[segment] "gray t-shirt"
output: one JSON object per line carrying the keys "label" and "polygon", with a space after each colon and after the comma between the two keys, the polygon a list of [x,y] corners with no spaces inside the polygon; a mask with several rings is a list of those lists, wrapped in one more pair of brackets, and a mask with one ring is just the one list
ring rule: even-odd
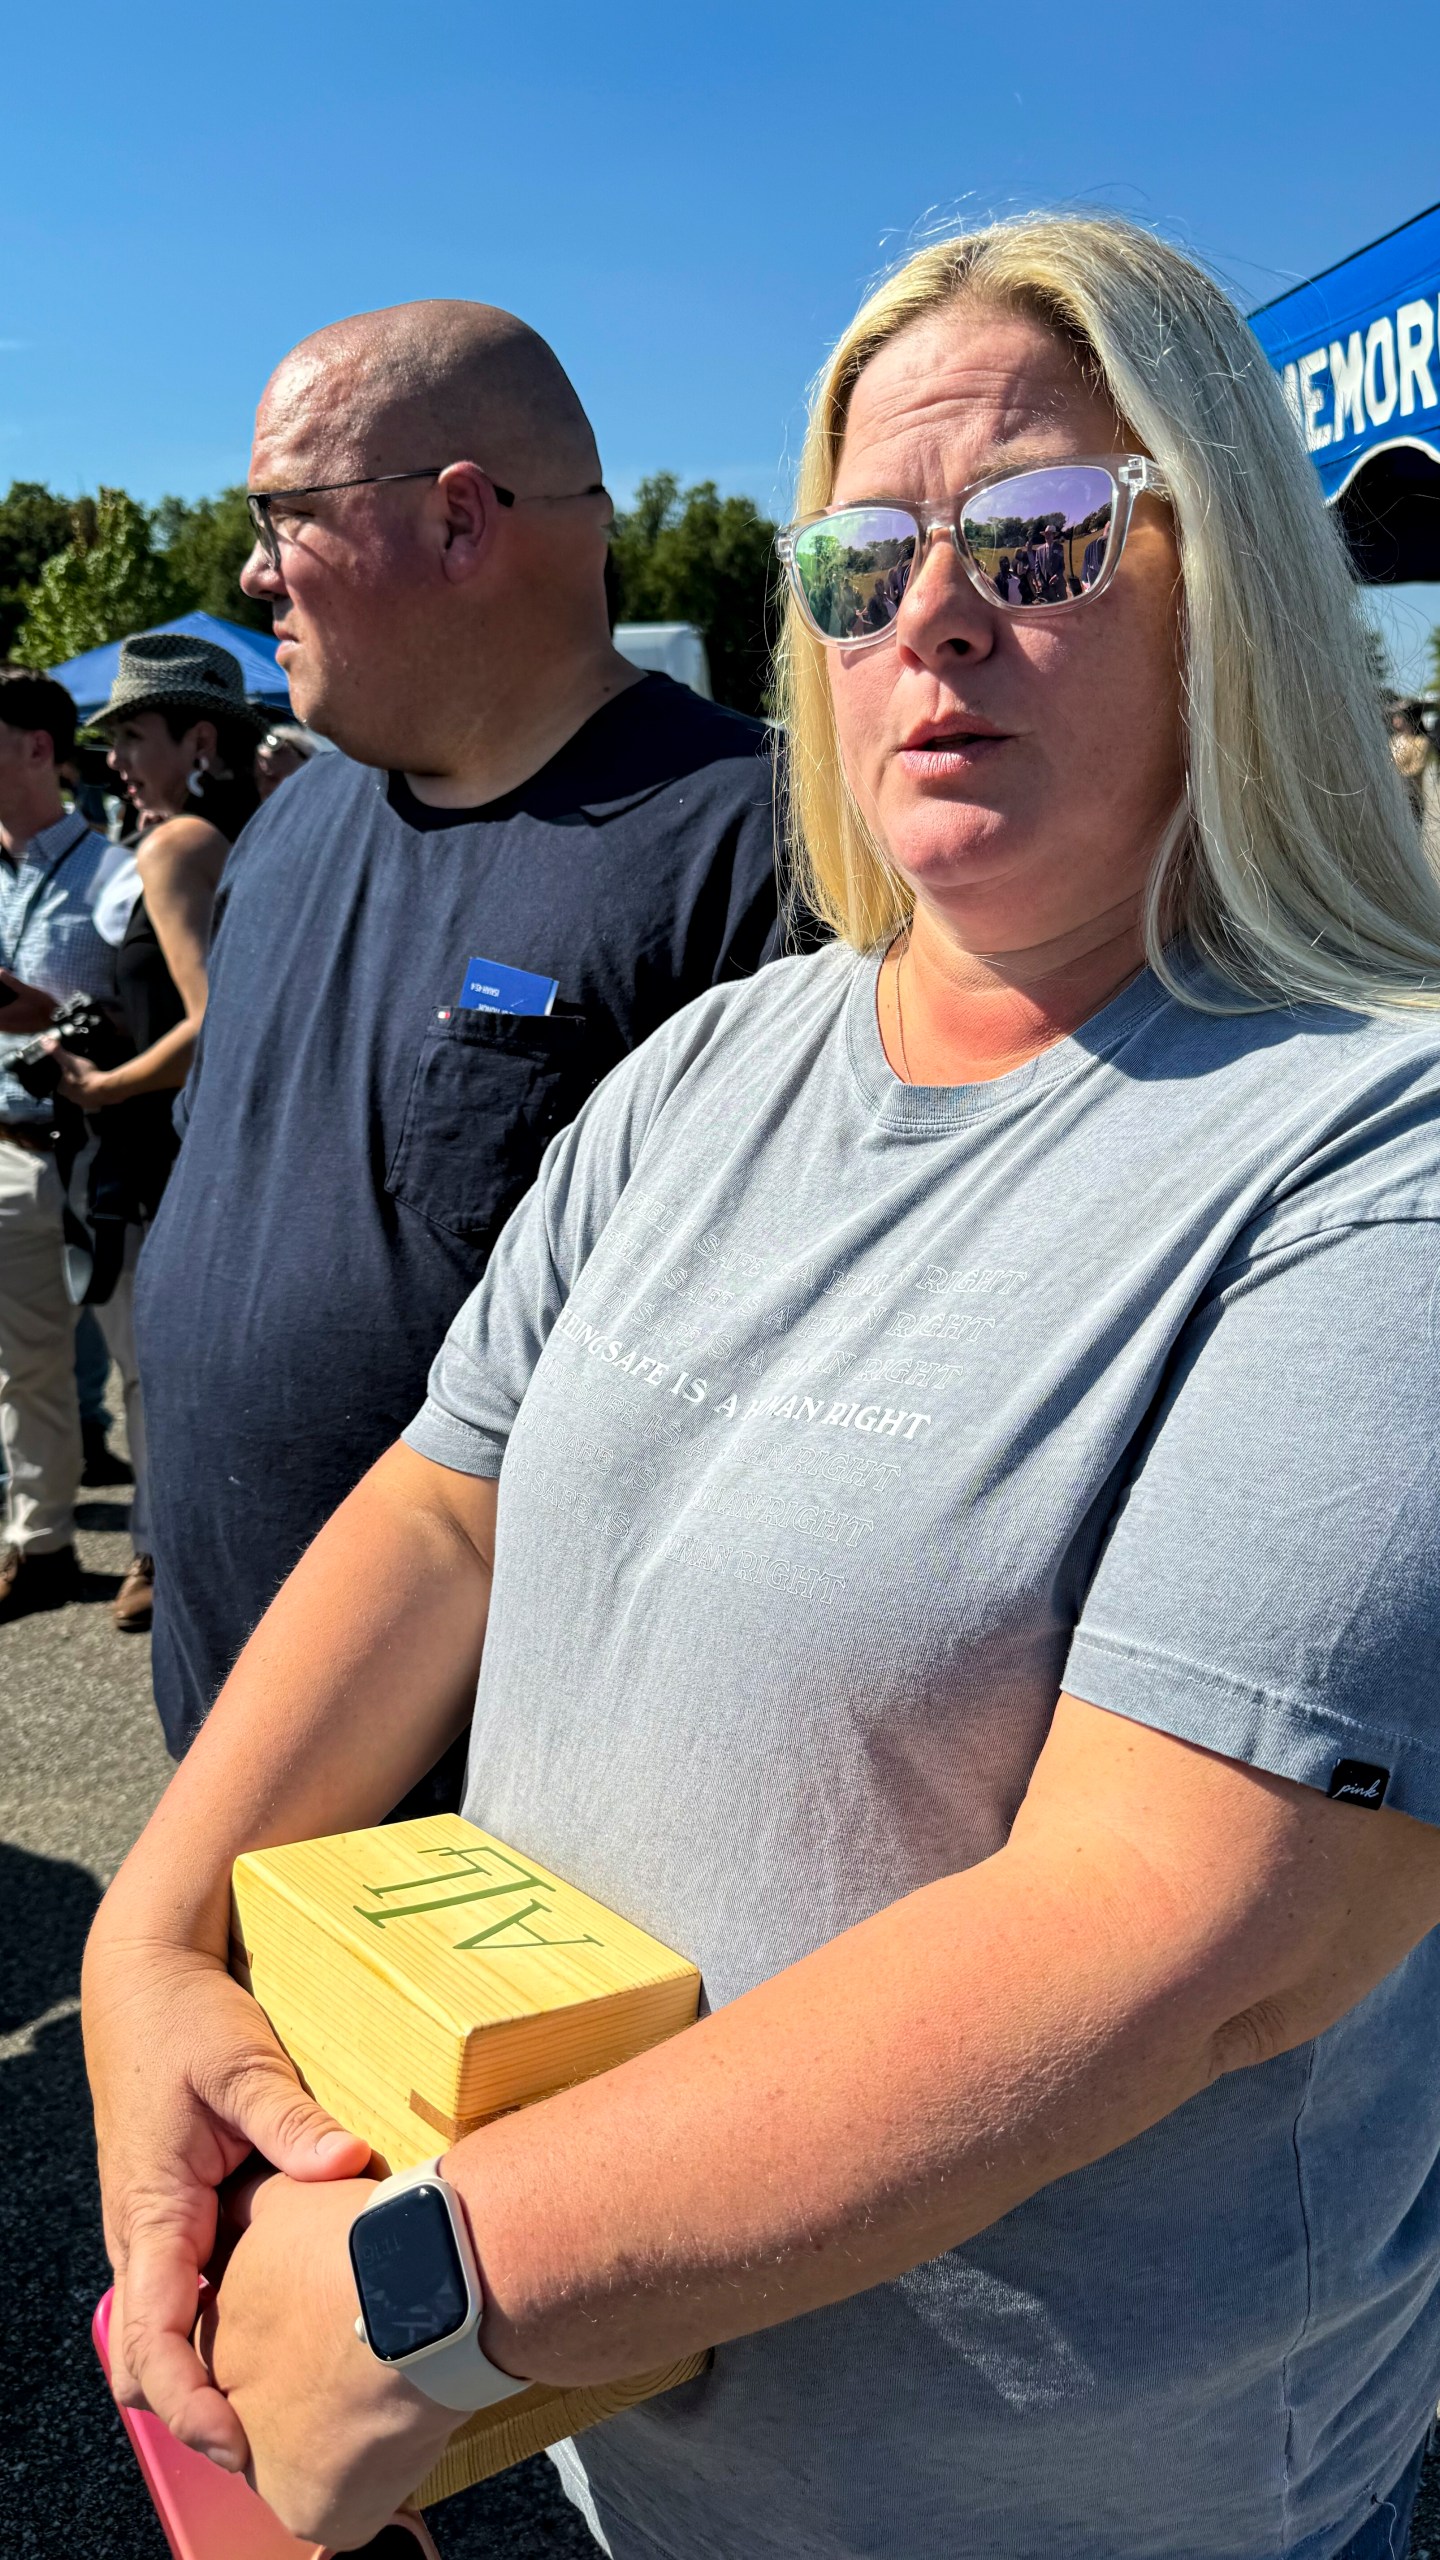
{"label": "gray t-shirt", "polygon": [[[1386,1802],[1440,1822],[1440,1371],[1433,1328],[1440,1281],[1440,1021],[1296,1011],[1216,1019],[1173,1001],[1149,974],[1032,1065],[979,1088],[910,1089],[891,1076],[877,1035],[874,962],[833,949],[700,998],[618,1067],[559,1139],[438,1356],[410,1445],[449,1467],[503,1479],[493,1606],[474,1723],[466,1810],[697,1960],[717,2007],[888,1903],[1004,1844],[1061,1690],[1326,1791],[1340,1762],[1387,1771]],[[585,2436],[579,2447],[616,2560],[1329,2560],[1419,2442],[1440,2381],[1440,1931],[1338,2026],[1303,2049],[1219,2082],[1153,2129],[902,2280],[721,2350],[709,2377]]]}

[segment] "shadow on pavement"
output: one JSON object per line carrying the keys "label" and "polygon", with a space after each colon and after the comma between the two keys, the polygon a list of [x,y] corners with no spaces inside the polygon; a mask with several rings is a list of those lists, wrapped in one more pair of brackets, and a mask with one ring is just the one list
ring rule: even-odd
{"label": "shadow on pavement", "polygon": [[[166,2545],[104,2384],[89,2338],[90,2314],[109,2280],[101,2230],[89,2101],[75,1999],[84,1944],[100,1891],[84,1867],[0,1843],[0,2037],[19,2041],[19,2049],[0,2057],[0,2265],[5,2315],[0,2321],[0,2551],[17,2560],[165,2560]],[[589,2535],[565,2500],[549,2464],[541,2459],[463,2494],[431,2512],[432,2531],[447,2560],[552,2560],[595,2553]]]}
{"label": "shadow on pavement", "polygon": [[552,2465],[543,2456],[480,2485],[429,2511],[427,2521],[444,2560],[596,2560],[598,2547],[561,2489]]}
{"label": "shadow on pavement", "polygon": [[0,2150],[7,2172],[0,2186],[0,2252],[7,2308],[0,2332],[0,2544],[16,2560],[54,2560],[60,2552],[84,2560],[163,2560],[166,2548],[88,2340],[89,2318],[108,2278],[100,2227],[88,2097],[77,2014],[50,2015],[77,1993],[81,1950],[100,1893],[92,1877],[78,1866],[0,1843],[0,2033],[12,2038],[31,2030],[20,2050],[0,2061]]}
{"label": "shadow on pavement", "polygon": [[121,1588],[123,1576],[116,1574],[82,1571],[78,1598],[83,1603],[109,1602],[114,1599]]}

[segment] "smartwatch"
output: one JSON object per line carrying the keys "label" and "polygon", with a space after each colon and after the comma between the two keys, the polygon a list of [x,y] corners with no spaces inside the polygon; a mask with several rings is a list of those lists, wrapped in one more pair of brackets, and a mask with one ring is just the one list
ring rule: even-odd
{"label": "smartwatch", "polygon": [[379,2360],[402,2374],[428,2397],[447,2409],[471,2413],[533,2387],[489,2362],[477,2342],[484,2296],[460,2200],[440,2173],[439,2158],[385,2179],[350,2227],[349,2250],[360,2307],[355,2333]]}

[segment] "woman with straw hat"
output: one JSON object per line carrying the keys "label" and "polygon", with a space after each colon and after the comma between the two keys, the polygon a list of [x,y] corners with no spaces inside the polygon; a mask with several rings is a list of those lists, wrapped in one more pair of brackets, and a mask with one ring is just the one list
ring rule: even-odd
{"label": "woman with straw hat", "polygon": [[131,1521],[134,1554],[111,1610],[117,1628],[138,1632],[150,1626],[153,1604],[143,1413],[133,1333],[133,1274],[141,1237],[158,1207],[176,1147],[171,1108],[193,1055],[207,996],[207,951],[215,892],[231,842],[259,801],[253,777],[254,751],[271,715],[246,700],[240,666],[230,653],[198,636],[160,631],[124,641],[111,697],[90,723],[109,735],[109,762],[135,807],[142,832],[128,886],[118,874],[106,894],[117,942],[117,996],[136,1054],[107,1070],[60,1049],[62,1095],[95,1117],[110,1160],[122,1167],[134,1214],[125,1268],[109,1300],[96,1313],[122,1375],[135,1484]]}

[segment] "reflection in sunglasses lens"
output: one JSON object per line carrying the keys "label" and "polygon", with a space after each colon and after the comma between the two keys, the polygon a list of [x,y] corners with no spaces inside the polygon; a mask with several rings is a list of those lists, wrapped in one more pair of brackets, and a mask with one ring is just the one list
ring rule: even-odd
{"label": "reflection in sunglasses lens", "polygon": [[883,507],[862,507],[838,512],[807,528],[795,541],[794,568],[808,610],[822,636],[833,639],[864,639],[887,627],[896,617],[913,565],[918,534],[916,520],[903,510]]}
{"label": "reflection in sunglasses lens", "polygon": [[1093,465],[1041,469],[999,481],[978,494],[963,520],[964,541],[999,602],[1011,608],[1062,604],[1083,595],[1097,580],[1106,562],[1114,519],[1116,486],[1108,471]]}

